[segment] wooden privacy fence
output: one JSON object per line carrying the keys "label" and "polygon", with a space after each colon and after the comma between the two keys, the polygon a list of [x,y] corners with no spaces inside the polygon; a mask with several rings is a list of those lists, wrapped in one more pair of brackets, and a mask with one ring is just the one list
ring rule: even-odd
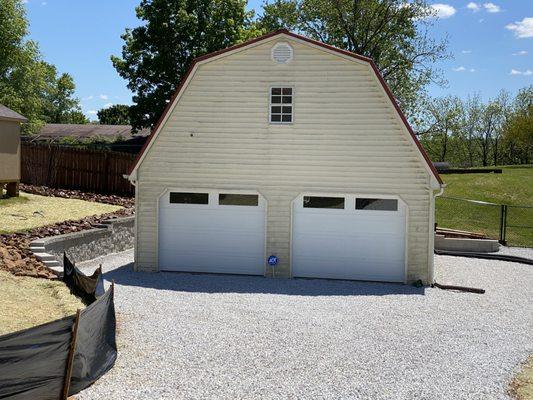
{"label": "wooden privacy fence", "polygon": [[123,177],[129,170],[135,159],[136,155],[132,154],[95,150],[80,149],[56,145],[21,143],[21,179],[22,183],[55,188],[76,189],[100,193],[133,194],[135,190],[128,180]]}

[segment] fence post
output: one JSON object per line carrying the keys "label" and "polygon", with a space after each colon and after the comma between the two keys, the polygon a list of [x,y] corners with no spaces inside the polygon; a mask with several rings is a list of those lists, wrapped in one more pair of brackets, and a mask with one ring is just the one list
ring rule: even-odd
{"label": "fence post", "polygon": [[63,387],[63,391],[61,399],[63,400],[67,400],[70,387],[70,384],[72,373],[73,362],[76,345],[78,329],[80,317],[80,309],[78,309],[76,313],[73,329],[72,337],[68,357],[64,383]]}
{"label": "fence post", "polygon": [[500,224],[499,243],[503,245],[506,245],[506,233],[507,213],[507,205],[502,204],[501,206],[500,204]]}

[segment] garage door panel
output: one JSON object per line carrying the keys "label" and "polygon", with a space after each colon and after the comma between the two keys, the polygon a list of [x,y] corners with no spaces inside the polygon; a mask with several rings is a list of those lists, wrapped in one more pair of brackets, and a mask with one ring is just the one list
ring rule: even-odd
{"label": "garage door panel", "polygon": [[168,195],[160,198],[159,225],[159,269],[177,271],[252,274],[264,275],[265,217],[265,210],[264,201],[260,202],[258,206],[224,206],[218,205],[218,193],[211,193],[209,197],[209,204],[169,204]]}
{"label": "garage door panel", "polygon": [[406,206],[398,200],[398,211],[380,210],[359,210],[354,207],[356,195],[345,195],[345,209],[322,209],[302,207],[301,199],[296,200],[294,206],[292,242],[292,272],[294,276],[323,278],[395,281],[403,282],[405,277],[405,248]]}

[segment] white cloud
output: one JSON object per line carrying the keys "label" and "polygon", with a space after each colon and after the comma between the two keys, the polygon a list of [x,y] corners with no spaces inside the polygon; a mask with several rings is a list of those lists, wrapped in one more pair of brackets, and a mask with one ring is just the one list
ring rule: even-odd
{"label": "white cloud", "polygon": [[452,68],[453,71],[458,72],[462,72],[466,70],[467,69],[463,66],[460,66],[456,68]]}
{"label": "white cloud", "polygon": [[97,111],[95,110],[91,110],[87,111],[87,114],[92,115],[96,115],[97,113]]}
{"label": "white cloud", "polygon": [[82,100],[86,101],[91,100],[95,97],[93,95],[89,95],[89,96],[82,98]]}
{"label": "white cloud", "polygon": [[108,108],[112,106],[114,104],[110,102],[111,103],[107,103],[103,105],[103,108]]}
{"label": "white cloud", "polygon": [[497,13],[501,11],[501,7],[491,2],[488,3],[484,3],[483,6],[487,12],[492,13]]}
{"label": "white cloud", "polygon": [[528,69],[524,71],[517,70],[515,69],[511,69],[510,74],[511,75],[520,75],[529,76],[533,75],[533,70]]}
{"label": "white cloud", "polygon": [[517,21],[513,23],[506,25],[506,29],[513,31],[517,38],[526,38],[533,37],[533,17],[526,17],[521,21]]}
{"label": "white cloud", "polygon": [[109,96],[108,98],[108,95],[104,94],[101,94],[99,95],[100,99],[104,100],[108,100]]}
{"label": "white cloud", "polygon": [[469,2],[466,7],[474,12],[476,12],[480,10],[480,5],[476,3],[472,2]]}
{"label": "white cloud", "polygon": [[452,6],[447,4],[438,3],[430,5],[432,6],[430,7],[436,12],[436,16],[443,19],[448,18],[452,16],[456,13],[456,9]]}
{"label": "white cloud", "polygon": [[476,72],[476,69],[472,68],[468,71],[472,73]]}
{"label": "white cloud", "polygon": [[520,51],[519,51],[515,53],[512,53],[513,56],[523,56],[528,54],[528,52],[524,50]]}
{"label": "white cloud", "polygon": [[470,50],[462,50],[461,53],[464,54],[470,54],[473,52]]}

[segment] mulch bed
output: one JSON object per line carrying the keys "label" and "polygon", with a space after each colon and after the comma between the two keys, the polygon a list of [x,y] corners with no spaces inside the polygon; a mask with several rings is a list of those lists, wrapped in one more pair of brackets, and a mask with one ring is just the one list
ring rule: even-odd
{"label": "mulch bed", "polygon": [[73,190],[54,189],[21,184],[19,190],[29,193],[46,196],[79,199],[117,205],[125,207],[117,212],[88,217],[78,220],[65,221],[55,224],[32,229],[24,232],[9,234],[0,234],[0,270],[6,270],[18,276],[29,276],[49,279],[53,279],[57,276],[51,272],[34,256],[29,247],[30,243],[35,239],[90,229],[107,219],[134,215],[134,198],[112,195],[104,195]]}

